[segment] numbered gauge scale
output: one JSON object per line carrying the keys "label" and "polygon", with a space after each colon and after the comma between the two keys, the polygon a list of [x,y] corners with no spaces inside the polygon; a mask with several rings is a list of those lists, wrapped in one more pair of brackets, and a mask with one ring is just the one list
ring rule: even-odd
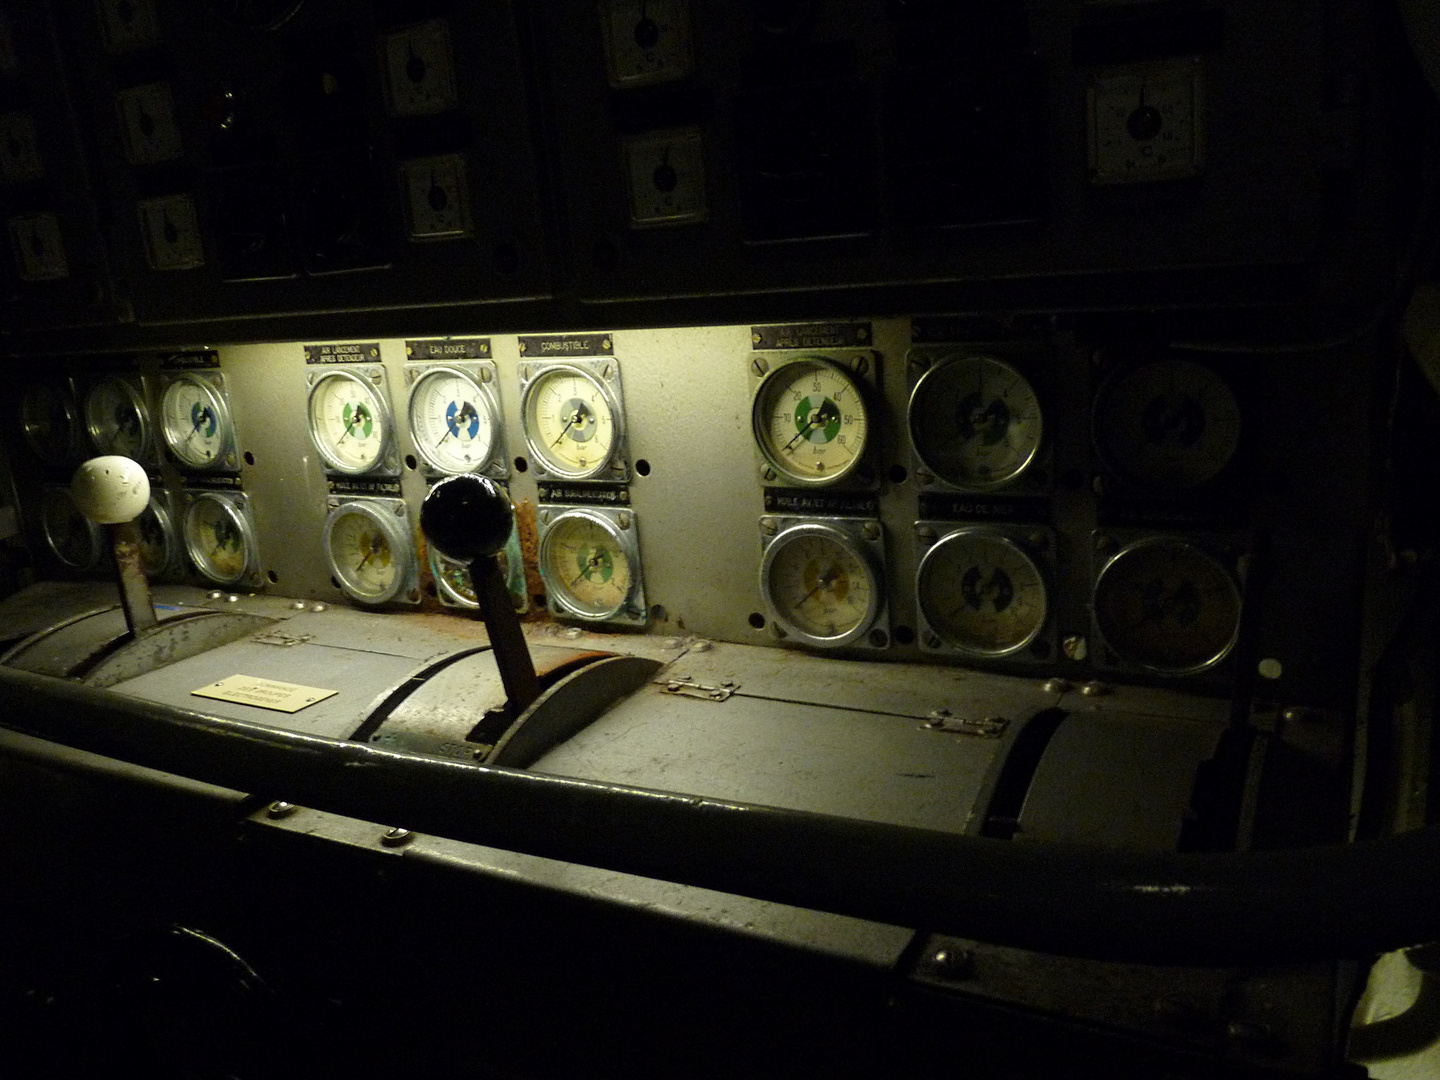
{"label": "numbered gauge scale", "polygon": [[870,420],[868,405],[869,387],[860,374],[873,369],[873,355],[860,353],[845,364],[825,355],[759,357],[752,361],[752,372],[765,371],[752,401],[752,429],[756,444],[768,467],[761,472],[765,480],[813,488],[849,481],[867,486],[875,479],[864,463]]}
{"label": "numbered gauge scale", "polygon": [[247,497],[241,492],[192,491],[186,493],[187,504],[182,523],[182,537],[187,554],[199,573],[214,584],[232,586],[255,579],[259,564],[258,549],[254,529],[249,517]]}
{"label": "numbered gauge scale", "polygon": [[235,436],[228,403],[218,374],[183,372],[171,376],[165,385],[161,402],[161,431],[166,447],[182,468],[197,471],[232,470],[237,466]]}
{"label": "numbered gauge scale", "polygon": [[1032,468],[1041,449],[1044,431],[1042,410],[1033,386],[1012,364],[992,356],[952,354],[932,362],[928,354],[911,353],[911,371],[931,363],[913,386],[907,412],[908,429],[917,460],[917,478],[936,480],[962,490],[987,491],[1013,486]]}
{"label": "numbered gauge scale", "polygon": [[308,428],[313,443],[327,471],[348,476],[375,474],[395,475],[398,471],[392,450],[392,426],[390,409],[383,394],[384,369],[379,365],[345,365],[309,373]]}
{"label": "numbered gauge scale", "polygon": [[333,579],[352,600],[369,606],[396,602],[419,602],[417,559],[409,529],[406,507],[403,500],[356,498],[338,502],[328,515],[323,532],[324,551]]}
{"label": "numbered gauge scale", "polygon": [[73,570],[90,570],[100,563],[104,546],[104,538],[100,527],[82,514],[67,487],[47,486],[42,492],[40,514],[42,531],[47,545],[56,558],[65,566]]}
{"label": "numbered gauge scale", "polygon": [[78,421],[72,396],[68,388],[60,384],[44,382],[30,383],[23,392],[20,405],[20,422],[25,441],[35,455],[46,464],[63,465],[78,455]]}
{"label": "numbered gauge scale", "polygon": [[141,391],[136,383],[122,376],[111,376],[95,384],[85,397],[84,414],[87,431],[97,452],[102,455],[121,455],[143,462],[150,459],[151,434],[150,417]]}
{"label": "numbered gauge scale", "polygon": [[643,625],[647,618],[635,514],[631,511],[597,507],[543,508],[540,513],[539,567],[553,614],[593,622]]}
{"label": "numbered gauge scale", "polygon": [[[883,648],[889,645],[888,611],[884,596],[883,538],[878,521],[762,519],[763,556],[760,569],[760,589],[774,626],[782,637],[817,648],[860,647]],[[777,529],[772,539],[763,536],[772,525]]]}
{"label": "numbered gauge scale", "polygon": [[498,397],[496,393],[496,367],[491,361],[469,361],[434,365],[416,364],[406,365],[406,378],[409,383],[408,416],[411,437],[417,452],[433,474],[444,475],[478,472],[496,479],[508,476]]}
{"label": "numbered gauge scale", "polygon": [[1030,647],[1032,653],[1047,657],[1051,650],[1041,632],[1046,628],[1049,607],[1046,580],[1037,556],[1029,548],[1052,546],[1046,534],[1023,540],[999,528],[987,526],[960,527],[928,522],[916,526],[921,535],[942,535],[922,554],[916,579],[917,605],[920,616],[920,644],[928,650],[950,650],[978,660],[1009,657]]}
{"label": "numbered gauge scale", "polygon": [[596,480],[623,481],[630,475],[624,451],[625,429],[618,364],[614,359],[553,364],[522,361],[518,369],[522,388],[521,412],[525,440],[538,474],[574,481]]}

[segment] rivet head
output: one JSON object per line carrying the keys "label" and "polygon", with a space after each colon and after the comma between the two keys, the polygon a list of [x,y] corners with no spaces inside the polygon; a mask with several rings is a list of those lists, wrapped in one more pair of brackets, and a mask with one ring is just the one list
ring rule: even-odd
{"label": "rivet head", "polygon": [[381,844],[388,847],[398,847],[412,840],[412,833],[407,829],[399,827],[392,827],[383,834],[380,839]]}
{"label": "rivet head", "polygon": [[267,817],[274,819],[280,819],[288,816],[294,813],[297,809],[296,805],[285,801],[275,801],[270,803],[266,810]]}

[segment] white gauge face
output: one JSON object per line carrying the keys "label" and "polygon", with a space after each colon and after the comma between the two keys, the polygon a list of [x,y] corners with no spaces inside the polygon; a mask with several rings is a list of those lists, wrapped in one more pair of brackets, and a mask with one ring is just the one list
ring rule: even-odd
{"label": "white gauge face", "polygon": [[1031,384],[1009,364],[986,356],[967,356],[940,363],[918,381],[909,402],[908,423],[913,446],[922,463],[942,480],[959,487],[975,490],[996,488],[1014,481],[1029,467],[1036,455],[1042,439],[1042,413]]}
{"label": "white gauge face", "polygon": [[362,603],[375,604],[384,603],[394,598],[407,583],[411,558],[405,533],[385,518],[382,511],[363,503],[344,503],[331,513],[325,527],[326,553],[333,573],[348,596]]}
{"label": "white gauge face", "polygon": [[149,442],[149,418],[140,394],[127,382],[117,376],[100,381],[90,392],[85,403],[85,419],[90,436],[101,455],[121,455],[136,459],[144,459]]}
{"label": "white gauge face", "polygon": [[388,411],[378,393],[365,379],[350,372],[334,371],[319,378],[312,388],[309,399],[309,426],[312,438],[327,468],[350,475],[358,475],[374,471],[383,464],[388,443]]}
{"label": "white gauge face", "polygon": [[239,509],[228,499],[220,495],[203,494],[196,497],[184,516],[183,531],[186,548],[198,571],[213,582],[224,585],[234,584],[243,578],[252,558],[250,530]]}
{"label": "white gauge face", "polygon": [[170,566],[176,543],[173,533],[169,515],[161,504],[152,497],[147,507],[135,520],[140,539],[140,553],[145,572],[152,576],[160,575]]}
{"label": "white gauge face", "polygon": [[602,620],[614,615],[624,607],[632,588],[633,570],[627,548],[606,518],[582,512],[570,512],[557,517],[541,540],[540,568],[551,597],[571,613],[584,618]]}
{"label": "white gauge face", "polygon": [[207,380],[195,375],[182,375],[170,383],[163,396],[161,410],[162,433],[169,449],[182,464],[196,468],[206,469],[232,464],[229,413],[221,396]]}
{"label": "white gauge face", "polygon": [[[469,573],[468,567],[441,554],[432,546],[428,550],[430,568],[438,590],[444,599],[455,606],[471,609],[478,608],[478,602]],[[502,574],[504,571],[504,551],[498,554],[502,562]]]}
{"label": "white gauge face", "polygon": [[1139,484],[1162,490],[1186,490],[1202,485],[1220,473],[1232,459],[1240,442],[1241,418],[1238,403],[1228,385],[1211,369],[1195,362],[1170,358],[1140,366],[1122,374],[1102,388],[1094,407],[1093,432],[1097,451],[1111,470]]}
{"label": "white gauge face", "polygon": [[68,457],[74,444],[75,416],[73,408],[64,391],[57,387],[46,383],[33,383],[25,389],[21,403],[21,422],[26,441],[37,456],[46,461],[58,461]]}
{"label": "white gauge face", "polygon": [[1149,68],[1096,75],[1088,91],[1091,180],[1096,184],[1133,183],[1193,176],[1201,164],[1200,74],[1193,61],[1180,61]]}
{"label": "white gauge face", "polygon": [[56,487],[46,489],[42,497],[41,516],[43,530],[47,544],[61,563],[74,569],[88,569],[99,563],[101,548],[101,534],[99,528],[82,515],[68,489]]}
{"label": "white gauge face", "polygon": [[761,587],[776,622],[792,636],[806,643],[823,647],[843,646],[861,637],[876,619],[880,604],[879,581],[872,562],[857,542],[833,527],[821,525],[798,525],[781,532],[768,546],[761,570]]}
{"label": "white gauge face", "polygon": [[977,528],[952,532],[932,546],[922,560],[917,579],[919,605],[930,628],[943,641],[973,656],[990,657],[1006,656],[1027,646],[1043,628],[1047,611],[1046,586],[1038,568],[1028,554],[1006,537]]}
{"label": "white gauge face", "polygon": [[565,366],[546,370],[534,378],[525,391],[523,414],[526,438],[532,453],[546,469],[557,475],[571,479],[591,478],[606,470],[617,448],[619,437],[617,410],[608,393],[594,377],[578,368]]}
{"label": "white gauge face", "polygon": [[441,368],[429,371],[416,381],[409,398],[409,418],[412,437],[418,452],[436,470],[451,474],[473,472],[485,466],[495,451],[498,424],[491,398],[475,380],[455,369]]}
{"label": "white gauge face", "polygon": [[777,367],[761,384],[752,407],[752,424],[755,438],[766,459],[789,480],[806,485],[831,484],[849,475],[860,462],[867,442],[868,414],[859,385],[840,366],[821,358],[800,360]]}

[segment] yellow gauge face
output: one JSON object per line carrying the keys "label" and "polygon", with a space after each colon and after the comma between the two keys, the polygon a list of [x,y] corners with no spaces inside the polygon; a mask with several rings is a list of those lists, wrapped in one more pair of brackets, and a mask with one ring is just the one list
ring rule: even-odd
{"label": "yellow gauge face", "polygon": [[46,461],[57,461],[69,457],[73,444],[75,419],[72,407],[63,391],[46,383],[33,383],[25,389],[21,403],[21,422],[26,441],[37,456]]}
{"label": "yellow gauge face", "polygon": [[497,422],[490,399],[476,382],[462,372],[448,368],[433,370],[421,376],[412,389],[409,401],[409,422],[416,449],[427,462],[438,471],[455,474],[475,471],[486,464],[494,451]]}
{"label": "yellow gauge face", "polygon": [[918,575],[919,605],[929,626],[941,640],[973,656],[994,657],[1012,654],[1030,643],[1041,630],[1047,614],[1046,586],[1032,558],[1006,537],[979,530],[958,530],[941,539],[924,555]]}
{"label": "yellow gauge face", "polygon": [[101,454],[123,455],[135,459],[144,458],[149,439],[149,421],[141,396],[129,383],[118,377],[112,377],[100,382],[90,392],[85,401],[85,419],[92,441]]}
{"label": "yellow gauge face", "polygon": [[1157,671],[1173,674],[1195,673],[1219,662],[1231,649],[1238,632],[1242,601],[1236,581],[1216,559],[1186,541],[1162,538],[1138,542],[1120,552],[1103,569],[1095,587],[1094,604],[1096,623],[1105,642],[1121,659]]}
{"label": "yellow gauge face", "polygon": [[618,438],[615,410],[607,393],[596,379],[578,368],[560,367],[544,371],[531,382],[525,393],[523,415],[527,442],[532,452],[550,472],[573,480],[596,476],[607,468],[616,449]]}
{"label": "yellow gauge face", "polygon": [[42,497],[41,515],[44,534],[48,545],[57,558],[65,565],[74,569],[88,569],[98,562],[100,554],[98,529],[82,515],[68,489],[56,487],[46,489]]}
{"label": "yellow gauge face", "polygon": [[140,540],[140,553],[145,572],[152,576],[161,574],[169,564],[173,541],[168,517],[153,498],[135,521]]}
{"label": "yellow gauge face", "polygon": [[798,526],[781,533],[769,546],[762,568],[762,587],[775,619],[784,630],[810,645],[831,646],[847,644],[862,635],[875,620],[879,604],[878,584],[870,562],[850,539],[824,526]]}
{"label": "yellow gauge face", "polygon": [[224,497],[206,494],[198,496],[186,512],[183,529],[187,550],[200,573],[218,584],[227,585],[237,582],[242,578],[250,562],[250,553],[247,532],[242,523],[239,510]]}
{"label": "yellow gauge face", "polygon": [[196,376],[181,376],[169,384],[163,396],[161,410],[161,430],[168,448],[182,464],[196,468],[207,469],[225,463],[230,440],[228,411],[214,388],[206,381]]}
{"label": "yellow gauge face", "polygon": [[551,597],[572,613],[584,618],[605,619],[620,611],[631,593],[632,569],[627,550],[608,521],[588,514],[568,513],[556,519],[542,539],[540,557],[541,570]]}
{"label": "yellow gauge face", "polygon": [[309,426],[312,438],[327,468],[344,474],[356,475],[374,471],[383,463],[388,440],[388,412],[376,391],[362,378],[350,372],[335,371],[321,377],[312,388],[309,400]]}
{"label": "yellow gauge face", "polygon": [[397,550],[399,538],[397,534],[381,525],[377,514],[350,503],[331,516],[326,529],[327,554],[333,571],[345,592],[356,600],[368,603],[381,603],[393,598],[403,583],[402,551]]}
{"label": "yellow gauge face", "polygon": [[755,438],[766,459],[789,480],[808,485],[831,484],[849,475],[859,463],[866,445],[868,414],[859,386],[845,370],[828,360],[817,358],[796,361],[776,368],[761,385],[753,403],[752,422]]}
{"label": "yellow gauge face", "polygon": [[912,392],[908,413],[908,424],[913,446],[922,463],[940,479],[963,489],[982,490],[1000,487],[1017,479],[1033,462],[1042,438],[1042,417],[1038,400],[1030,383],[1013,366],[987,356],[964,356],[938,364],[922,377]]}

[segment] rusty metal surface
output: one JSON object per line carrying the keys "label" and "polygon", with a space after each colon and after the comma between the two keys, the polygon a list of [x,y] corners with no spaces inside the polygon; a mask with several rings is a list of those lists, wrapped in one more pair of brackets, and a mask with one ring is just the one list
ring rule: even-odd
{"label": "rusty metal surface", "polygon": [[[120,648],[130,633],[123,611],[113,604],[106,609],[82,613],[34,635],[13,647],[0,661],[6,666],[37,673],[63,677],[83,674],[114,650]],[[194,613],[192,609],[171,609],[156,611],[162,621]]]}
{"label": "rusty metal surface", "polygon": [[138,639],[154,632],[159,626],[141,553],[141,539],[134,520],[105,527],[111,542],[121,605],[132,637]]}
{"label": "rusty metal surface", "polygon": [[99,687],[109,687],[256,633],[273,625],[273,620],[263,616],[235,611],[180,613],[158,624],[154,631],[137,640],[132,640],[104,658],[86,673],[84,680],[87,684]]}

